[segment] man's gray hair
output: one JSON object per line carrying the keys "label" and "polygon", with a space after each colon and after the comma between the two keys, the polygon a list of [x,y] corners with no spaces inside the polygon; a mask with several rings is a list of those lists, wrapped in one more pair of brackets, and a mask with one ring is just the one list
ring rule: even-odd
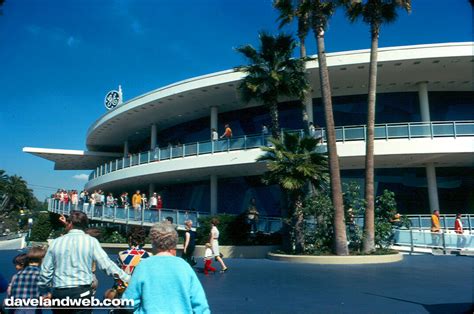
{"label": "man's gray hair", "polygon": [[178,240],[178,235],[173,225],[165,222],[161,222],[156,224],[151,228],[150,233],[150,237],[152,244],[153,251],[155,254],[158,252],[176,249],[177,244]]}

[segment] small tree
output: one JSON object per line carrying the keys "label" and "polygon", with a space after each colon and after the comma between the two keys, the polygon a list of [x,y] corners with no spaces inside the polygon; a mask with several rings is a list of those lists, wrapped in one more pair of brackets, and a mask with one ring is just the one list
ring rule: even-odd
{"label": "small tree", "polygon": [[332,205],[331,199],[326,193],[318,193],[307,199],[305,202],[303,210],[305,214],[306,219],[311,220],[315,223],[305,228],[305,245],[306,253],[313,254],[330,253],[334,242],[334,230],[332,225],[333,221],[334,211]]}
{"label": "small tree", "polygon": [[360,251],[362,247],[362,243],[363,233],[362,229],[357,222],[356,219],[357,216],[363,216],[365,209],[365,202],[361,195],[361,187],[355,182],[351,182],[348,184],[344,184],[344,191],[343,195],[345,212],[345,220],[348,227],[347,234],[349,245],[349,249],[356,252]]}
{"label": "small tree", "polygon": [[384,248],[388,248],[392,244],[393,234],[393,227],[390,221],[397,213],[397,206],[394,193],[388,190],[384,190],[382,195],[376,196],[375,205],[375,243],[376,247]]}
{"label": "small tree", "polygon": [[283,225],[283,249],[291,252],[290,230],[293,230],[295,250],[297,254],[305,252],[304,243],[304,223],[303,202],[305,198],[305,189],[309,181],[313,190],[327,183],[328,179],[327,172],[327,156],[316,152],[318,141],[317,139],[307,136],[285,132],[280,139],[271,138],[272,147],[263,147],[260,148],[266,153],[256,160],[267,162],[267,167],[268,171],[263,175],[263,182],[267,184],[278,184],[287,197],[289,205],[287,211],[282,213]]}
{"label": "small tree", "polygon": [[53,230],[53,226],[51,222],[49,213],[40,213],[33,224],[31,231],[30,241],[35,241],[42,242],[46,241]]}

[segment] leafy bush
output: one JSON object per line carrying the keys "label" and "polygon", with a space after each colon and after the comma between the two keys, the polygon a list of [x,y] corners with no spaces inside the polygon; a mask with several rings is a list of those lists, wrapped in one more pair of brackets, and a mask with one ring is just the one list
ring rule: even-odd
{"label": "leafy bush", "polygon": [[[318,254],[330,251],[333,244],[334,238],[333,222],[334,212],[329,195],[319,193],[312,197],[307,199],[304,204],[303,209],[304,214],[307,221],[304,232],[305,236],[305,254]],[[313,223],[308,223],[309,221],[313,221]]]}
{"label": "leafy bush", "polygon": [[127,241],[126,237],[121,234],[117,231],[112,231],[111,233],[106,236],[103,242],[108,243],[127,243]]}
{"label": "leafy bush", "polygon": [[46,241],[53,230],[52,224],[51,222],[49,213],[40,213],[34,222],[31,231],[30,241],[36,241],[41,242]]}
{"label": "leafy bush", "polygon": [[280,233],[266,234],[260,232],[250,235],[250,227],[246,220],[246,215],[243,213],[237,216],[224,214],[220,214],[216,216],[199,218],[199,222],[200,226],[197,230],[196,244],[203,245],[209,241],[209,237],[211,226],[210,222],[213,218],[217,218],[220,223],[218,227],[220,235],[219,236],[219,245],[276,245],[281,244],[281,237]]}
{"label": "leafy bush", "polygon": [[382,248],[388,248],[392,244],[393,236],[392,224],[390,222],[397,212],[397,206],[394,193],[388,190],[384,190],[382,195],[376,197],[375,202],[375,245]]}
{"label": "leafy bush", "polygon": [[348,244],[350,251],[355,252],[359,251],[362,247],[363,232],[363,228],[356,223],[355,217],[359,216],[363,216],[365,211],[365,200],[360,196],[361,192],[361,188],[358,184],[354,182],[350,182],[349,184],[344,184],[344,192],[343,197],[345,213],[345,219],[347,227],[347,235],[349,244]]}
{"label": "leafy bush", "polygon": [[[334,242],[333,221],[334,213],[331,200],[329,195],[319,193],[314,196],[306,200],[304,206],[304,211],[306,223],[305,230],[305,237],[306,249],[305,254],[325,254],[330,252]],[[358,184],[353,182],[345,185],[344,200],[344,204],[349,248],[352,253],[358,254],[362,248],[363,228],[356,223],[355,216],[363,217],[365,210],[365,201],[361,196],[361,190]],[[393,227],[391,220],[397,212],[397,206],[394,193],[387,190],[384,190],[382,195],[376,197],[375,204],[375,243],[378,248],[385,249],[391,245],[393,240]],[[409,227],[409,220],[402,215],[400,225]]]}
{"label": "leafy bush", "polygon": [[219,244],[224,245],[241,245],[248,244],[247,237],[248,239],[249,226],[246,222],[245,217],[245,213],[237,216],[221,214],[216,216],[204,217],[199,218],[199,228],[197,228],[197,244],[204,244],[208,242],[211,228],[211,220],[216,217],[220,223],[218,226],[219,232]]}

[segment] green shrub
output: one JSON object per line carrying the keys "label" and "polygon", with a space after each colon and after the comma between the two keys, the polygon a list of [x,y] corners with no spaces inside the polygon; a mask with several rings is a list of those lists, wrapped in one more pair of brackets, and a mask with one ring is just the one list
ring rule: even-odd
{"label": "green shrub", "polygon": [[250,235],[250,227],[246,220],[246,215],[243,213],[237,216],[233,215],[222,214],[210,217],[203,217],[199,218],[199,222],[200,226],[197,230],[196,244],[203,245],[209,241],[209,237],[211,226],[210,219],[217,218],[220,223],[218,227],[220,235],[219,236],[219,245],[277,245],[281,244],[281,234],[278,233],[266,234],[259,232]]}
{"label": "green shrub", "polygon": [[362,247],[363,232],[363,228],[357,224],[354,220],[356,216],[363,216],[365,211],[365,200],[361,196],[361,189],[359,185],[355,182],[351,182],[348,184],[344,184],[344,190],[343,197],[345,213],[345,219],[347,227],[347,236],[349,244],[348,244],[350,252],[355,252],[359,251]]}
{"label": "green shrub", "polygon": [[208,242],[211,228],[211,220],[216,217],[220,222],[218,226],[219,232],[219,244],[224,245],[243,245],[248,244],[248,240],[249,226],[246,222],[245,217],[245,213],[237,216],[224,214],[218,214],[220,215],[199,218],[199,228],[197,228],[197,244],[204,244]]}
{"label": "green shrub", "polygon": [[40,213],[37,217],[33,224],[31,231],[30,241],[36,241],[41,242],[46,241],[53,230],[52,224],[51,222],[49,213]]}
{"label": "green shrub", "polygon": [[382,194],[376,197],[375,202],[375,246],[382,248],[388,248],[392,244],[393,236],[392,223],[390,222],[393,218],[397,212],[397,206],[394,193],[385,189]]}
{"label": "green shrub", "polygon": [[105,237],[103,242],[108,243],[127,243],[127,241],[126,237],[121,234],[117,231],[113,231]]}
{"label": "green shrub", "polygon": [[307,221],[313,221],[315,224],[307,223],[305,226],[304,235],[305,233],[305,254],[320,254],[330,251],[333,244],[334,238],[333,221],[334,213],[330,197],[326,194],[322,194],[318,193],[304,202],[303,211]]}
{"label": "green shrub", "polygon": [[[305,228],[305,238],[306,250],[305,254],[325,254],[330,253],[334,242],[333,222],[334,212],[330,196],[326,194],[319,193],[305,201],[304,209],[305,218],[307,222]],[[345,184],[344,203],[347,231],[347,236],[351,253],[359,254],[362,246],[363,232],[363,228],[355,223],[354,218],[357,216],[363,216],[365,212],[365,201],[361,196],[361,190],[358,184],[352,182],[349,184]],[[391,220],[397,212],[397,206],[394,193],[384,189],[383,194],[375,198],[375,243],[377,247],[384,249],[388,248],[392,244],[393,238],[393,227]],[[409,220],[402,216],[400,225],[409,227]]]}

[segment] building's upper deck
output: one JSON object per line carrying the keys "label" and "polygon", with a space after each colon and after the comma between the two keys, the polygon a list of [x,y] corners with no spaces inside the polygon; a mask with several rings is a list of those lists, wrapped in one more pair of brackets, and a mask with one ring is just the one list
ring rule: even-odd
{"label": "building's upper deck", "polygon": [[[159,130],[209,115],[210,107],[217,106],[220,112],[224,112],[260,105],[256,103],[242,103],[237,88],[244,74],[229,70],[189,79],[163,87],[132,99],[101,116],[88,130],[86,143],[89,150],[102,151],[115,150],[132,136],[135,140],[145,139],[149,134],[150,124],[156,124]],[[383,48],[379,48],[378,93],[417,91],[417,82],[427,81],[429,91],[472,91],[473,83],[474,42],[450,43]],[[328,54],[327,58],[334,96],[367,94],[368,67],[370,50],[358,50]],[[320,97],[318,66],[317,59],[307,63],[313,99]]]}

